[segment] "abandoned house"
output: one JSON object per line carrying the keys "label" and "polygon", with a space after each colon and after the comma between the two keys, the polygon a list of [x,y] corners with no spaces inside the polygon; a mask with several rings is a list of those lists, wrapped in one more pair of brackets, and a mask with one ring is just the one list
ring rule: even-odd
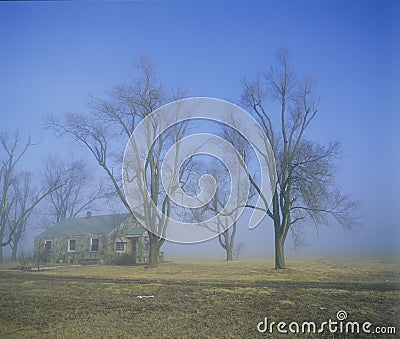
{"label": "abandoned house", "polygon": [[34,255],[36,259],[44,262],[85,264],[98,263],[112,263],[122,256],[126,257],[130,256],[131,262],[136,263],[147,263],[149,252],[149,240],[147,232],[130,214],[121,214],[93,216],[87,211],[87,216],[82,218],[65,219],[45,231],[35,238],[34,243]]}

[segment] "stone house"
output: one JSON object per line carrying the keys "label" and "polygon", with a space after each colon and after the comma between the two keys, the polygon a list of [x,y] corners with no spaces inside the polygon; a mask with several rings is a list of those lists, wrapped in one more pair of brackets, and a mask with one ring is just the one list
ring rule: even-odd
{"label": "stone house", "polygon": [[121,214],[94,216],[87,212],[87,216],[82,218],[65,219],[45,231],[35,238],[34,243],[34,256],[36,260],[47,262],[76,264],[105,263],[109,263],[116,262],[120,256],[129,256],[130,262],[138,263],[147,263],[149,254],[149,239],[147,230],[140,225],[130,214]]}

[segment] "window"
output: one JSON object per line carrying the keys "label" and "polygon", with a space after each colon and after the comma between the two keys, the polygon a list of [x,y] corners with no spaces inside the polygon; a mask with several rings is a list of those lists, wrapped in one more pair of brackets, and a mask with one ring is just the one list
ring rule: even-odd
{"label": "window", "polygon": [[52,246],[52,241],[50,240],[46,240],[45,243],[45,250],[50,250]]}
{"label": "window", "polygon": [[74,239],[70,239],[68,242],[68,252],[74,252],[76,249],[76,240]]}
{"label": "window", "polygon": [[149,251],[150,249],[150,243],[148,238],[145,238],[144,243],[144,251]]}
{"label": "window", "polygon": [[116,252],[119,253],[125,253],[126,251],[126,242],[122,241],[117,241],[116,244]]}
{"label": "window", "polygon": [[98,251],[99,249],[99,239],[97,238],[91,238],[91,251]]}

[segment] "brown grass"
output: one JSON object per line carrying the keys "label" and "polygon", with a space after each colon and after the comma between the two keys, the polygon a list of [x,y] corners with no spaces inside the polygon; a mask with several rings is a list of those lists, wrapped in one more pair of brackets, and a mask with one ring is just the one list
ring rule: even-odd
{"label": "brown grass", "polygon": [[[252,260],[235,262],[180,260],[165,263],[156,269],[147,269],[143,266],[130,267],[108,266],[67,267],[54,270],[34,272],[21,272],[4,267],[0,268],[0,337],[28,337],[69,338],[76,337],[135,337],[139,338],[180,337],[244,338],[262,336],[257,331],[257,324],[266,317],[271,321],[299,322],[310,321],[317,323],[336,318],[336,312],[343,309],[347,312],[349,321],[370,322],[375,326],[395,326],[400,330],[399,316],[400,312],[400,260],[394,258],[350,259],[297,259],[288,261],[288,269],[281,271],[272,269],[274,263],[269,260]],[[335,338],[326,332],[322,335],[313,334],[308,337]],[[374,338],[373,334],[359,335],[345,337]],[[139,299],[139,295],[153,295],[155,298]],[[280,337],[276,330],[270,337]]]}

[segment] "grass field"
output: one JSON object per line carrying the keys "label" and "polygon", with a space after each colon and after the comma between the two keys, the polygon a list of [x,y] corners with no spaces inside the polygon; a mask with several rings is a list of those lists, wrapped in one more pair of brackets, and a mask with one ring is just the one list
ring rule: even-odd
{"label": "grass field", "polygon": [[[355,335],[329,334],[327,330],[320,334],[279,334],[275,327],[274,333],[260,334],[256,325],[267,317],[269,321],[297,322],[312,321],[318,324],[329,319],[336,320],[336,313],[340,310],[347,311],[347,321],[372,322],[371,331],[377,326],[394,326],[400,332],[400,260],[393,258],[349,258],[345,259],[289,259],[286,270],[274,270],[272,260],[251,260],[234,262],[177,260],[166,262],[156,269],[147,269],[143,266],[97,266],[65,267],[52,270],[24,272],[0,265],[0,338],[32,337],[65,338],[119,337],[154,338],[166,337],[215,338],[295,337],[348,338],[396,338],[400,335],[359,334]],[[150,295],[155,296],[151,298],[137,298]]]}

